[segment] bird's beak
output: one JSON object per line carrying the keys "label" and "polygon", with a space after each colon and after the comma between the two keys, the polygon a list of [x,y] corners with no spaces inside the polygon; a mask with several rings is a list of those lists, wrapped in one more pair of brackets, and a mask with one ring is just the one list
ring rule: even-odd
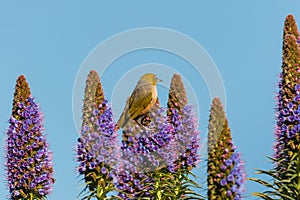
{"label": "bird's beak", "polygon": [[161,79],[157,78],[157,82],[163,82]]}

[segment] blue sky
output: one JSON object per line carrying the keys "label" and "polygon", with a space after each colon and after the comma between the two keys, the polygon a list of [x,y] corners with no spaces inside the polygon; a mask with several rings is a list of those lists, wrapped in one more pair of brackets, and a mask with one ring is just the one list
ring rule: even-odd
{"label": "blue sky", "polygon": [[[54,165],[56,182],[53,193],[48,199],[75,199],[80,191],[80,184],[75,171],[74,151],[77,137],[77,129],[73,119],[72,100],[73,88],[78,70],[85,59],[96,46],[111,36],[130,29],[148,27],[161,27],[181,32],[196,41],[208,52],[221,74],[226,91],[226,109],[234,141],[245,159],[248,177],[255,177],[253,168],[269,169],[271,166],[266,157],[272,154],[274,122],[274,101],[275,88],[281,63],[282,27],[286,15],[293,13],[300,25],[300,1],[268,0],[240,1],[236,0],[222,1],[190,1],[184,4],[177,1],[144,1],[116,2],[104,3],[100,1],[29,1],[1,1],[0,6],[0,126],[2,141],[2,163],[4,162],[4,140],[10,114],[15,82],[19,75],[24,74],[30,84],[33,96],[39,101],[44,115],[46,132],[48,141],[54,154]],[[196,77],[191,65],[179,57],[166,52],[155,50],[143,50],[124,55],[113,63],[103,78],[103,86],[107,97],[111,99],[116,81],[134,67],[149,63],[159,63],[173,68],[183,75],[197,92],[200,115],[201,138],[205,138],[211,99],[202,77]],[[5,184],[5,173],[3,165],[0,166],[0,199],[5,199],[8,193]],[[263,190],[256,184],[248,181],[246,199],[255,199],[249,196],[251,192]],[[167,89],[160,87],[162,102],[166,99]],[[198,169],[202,184],[205,180],[202,166]],[[128,84],[127,93],[132,92],[132,86]],[[133,86],[139,77],[132,77]],[[119,96],[121,102],[123,97]]]}

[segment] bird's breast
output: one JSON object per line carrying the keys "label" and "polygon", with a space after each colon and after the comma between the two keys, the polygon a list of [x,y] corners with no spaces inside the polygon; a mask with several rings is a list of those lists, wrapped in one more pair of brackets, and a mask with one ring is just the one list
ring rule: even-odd
{"label": "bird's breast", "polygon": [[151,88],[152,98],[151,96],[151,101],[147,107],[143,110],[142,114],[144,114],[148,112],[149,112],[149,111],[155,104],[157,100],[158,94],[157,95],[157,90],[156,86],[154,86]]}
{"label": "bird's breast", "polygon": [[152,94],[151,107],[156,103],[158,97],[157,88],[155,85],[152,90]]}

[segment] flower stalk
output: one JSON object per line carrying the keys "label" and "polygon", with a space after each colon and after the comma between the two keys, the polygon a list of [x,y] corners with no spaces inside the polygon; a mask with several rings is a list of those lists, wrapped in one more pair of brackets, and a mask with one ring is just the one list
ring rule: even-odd
{"label": "flower stalk", "polygon": [[84,177],[85,186],[83,190],[79,195],[84,199],[89,199],[94,198],[101,199],[107,199],[108,193],[114,190],[114,186],[112,182],[113,178],[113,169],[116,163],[117,141],[117,136],[114,132],[115,124],[113,117],[112,109],[107,100],[105,100],[100,79],[96,71],[91,71],[88,76],[86,83],[83,111],[83,120],[80,139],[78,139],[77,152],[77,161],[79,162],[78,173]]}
{"label": "flower stalk", "polygon": [[300,138],[299,134],[300,130],[300,61],[300,50],[298,42],[299,34],[295,19],[292,15],[287,16],[284,24],[283,39],[283,46],[282,69],[278,86],[279,90],[277,95],[276,118],[275,138],[274,153],[271,159],[273,164],[273,168],[269,170],[257,170],[257,174],[265,174],[272,177],[272,182],[268,182],[258,178],[252,178],[252,180],[261,184],[269,188],[266,191],[253,193],[253,195],[266,199],[282,198],[283,199],[300,199],[300,156],[299,152],[300,148]]}
{"label": "flower stalk", "polygon": [[24,76],[20,76],[17,81],[14,101],[13,106],[13,112],[9,122],[10,125],[7,132],[7,153],[5,167],[6,165],[8,185],[11,199],[18,200],[16,199],[29,200],[33,199],[38,200],[47,199],[47,195],[51,193],[53,182],[54,184],[52,161],[52,156],[48,144],[44,135],[43,120],[42,114],[39,107],[32,96],[31,98],[29,86]]}
{"label": "flower stalk", "polygon": [[208,188],[208,199],[215,200],[223,199],[232,200],[237,200],[241,199],[244,192],[245,176],[244,163],[241,158],[241,157],[233,143],[230,131],[226,117],[220,99],[214,98],[212,104],[209,123],[209,129],[208,138],[212,141],[208,141],[208,157],[207,170],[208,174],[207,178]]}

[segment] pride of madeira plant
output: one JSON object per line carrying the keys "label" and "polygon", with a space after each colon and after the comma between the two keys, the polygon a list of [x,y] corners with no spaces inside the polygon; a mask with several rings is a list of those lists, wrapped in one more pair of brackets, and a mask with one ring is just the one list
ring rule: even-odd
{"label": "pride of madeira plant", "polygon": [[172,79],[169,96],[167,115],[166,110],[162,108],[157,104],[150,112],[148,116],[147,128],[137,124],[133,126],[128,127],[123,130],[122,153],[122,160],[118,168],[117,177],[115,181],[119,195],[123,199],[203,199],[200,195],[193,191],[192,188],[199,188],[198,184],[192,181],[191,177],[192,173],[191,170],[196,166],[199,161],[198,151],[200,146],[199,143],[199,133],[196,121],[192,111],[191,106],[187,106],[187,100],[184,87],[179,75],[174,75]]}
{"label": "pride of madeira plant", "polygon": [[167,118],[174,128],[173,133],[177,151],[177,157],[176,161],[172,165],[168,165],[168,169],[172,174],[172,179],[165,179],[164,184],[166,188],[165,191],[167,191],[172,198],[177,199],[204,199],[201,195],[194,190],[198,190],[202,187],[199,184],[193,181],[193,178],[198,178],[192,173],[192,169],[195,168],[200,161],[199,148],[200,150],[200,131],[198,130],[197,119],[194,114],[192,106],[188,105],[188,100],[184,86],[180,74],[174,74],[172,78],[169,93],[167,114]]}
{"label": "pride of madeira plant", "polygon": [[77,160],[79,164],[78,170],[79,174],[83,176],[85,186],[81,194],[82,199],[89,199],[96,198],[99,200],[108,199],[107,194],[114,189],[112,182],[113,175],[112,170],[116,162],[116,155],[117,147],[116,142],[117,136],[114,132],[115,124],[113,120],[112,110],[104,96],[99,76],[96,71],[91,71],[88,76],[86,83],[83,110],[83,120],[80,139],[78,139],[77,152]]}
{"label": "pride of madeira plant", "polygon": [[209,124],[208,141],[208,164],[207,170],[208,174],[207,178],[208,188],[208,200],[241,200],[244,191],[245,175],[244,164],[241,158],[241,156],[238,152],[232,141],[231,135],[227,120],[220,99],[214,98],[212,104],[210,114]]}
{"label": "pride of madeira plant", "polygon": [[266,200],[277,199],[284,199],[291,200],[300,199],[300,156],[299,152],[300,148],[300,43],[298,29],[294,18],[292,15],[288,15],[285,20],[283,36],[283,44],[282,71],[280,75],[279,85],[279,90],[277,96],[276,119],[277,120],[275,132],[276,143],[275,143],[274,154],[271,159],[273,163],[273,168],[267,171],[265,170],[257,170],[257,174],[265,174],[272,177],[272,182],[269,182],[255,178],[251,179],[267,187],[269,189],[259,194],[259,192],[252,194]]}
{"label": "pride of madeira plant", "polygon": [[[80,136],[77,147],[77,160],[79,164],[78,170],[79,174],[84,176],[85,186],[81,199],[90,199],[94,198],[101,199],[156,199],[160,200],[167,199],[203,199],[200,195],[193,191],[192,188],[199,188],[199,185],[191,179],[192,174],[191,170],[196,166],[199,161],[199,132],[195,117],[192,111],[192,107],[187,105],[187,100],[183,84],[179,75],[174,75],[171,85],[168,106],[168,110],[159,106],[159,101],[146,113],[140,118],[140,122],[133,120],[128,121],[123,128],[123,133],[121,146],[117,145],[116,125],[113,119],[112,109],[108,103],[104,98],[99,76],[95,71],[91,71],[87,79],[85,93],[83,109],[83,122]],[[113,191],[117,192],[117,196],[108,196],[108,194]]]}
{"label": "pride of madeira plant", "polygon": [[7,178],[10,195],[10,198],[14,200],[39,200],[46,199],[46,197],[51,191],[54,180],[53,176],[52,159],[51,153],[48,149],[48,145],[43,134],[43,124],[42,122],[43,118],[41,113],[39,107],[31,95],[29,87],[24,76],[20,76],[17,81],[14,97],[12,115],[9,121],[10,125],[7,132],[7,153],[6,157],[7,159],[5,164],[7,172]]}

